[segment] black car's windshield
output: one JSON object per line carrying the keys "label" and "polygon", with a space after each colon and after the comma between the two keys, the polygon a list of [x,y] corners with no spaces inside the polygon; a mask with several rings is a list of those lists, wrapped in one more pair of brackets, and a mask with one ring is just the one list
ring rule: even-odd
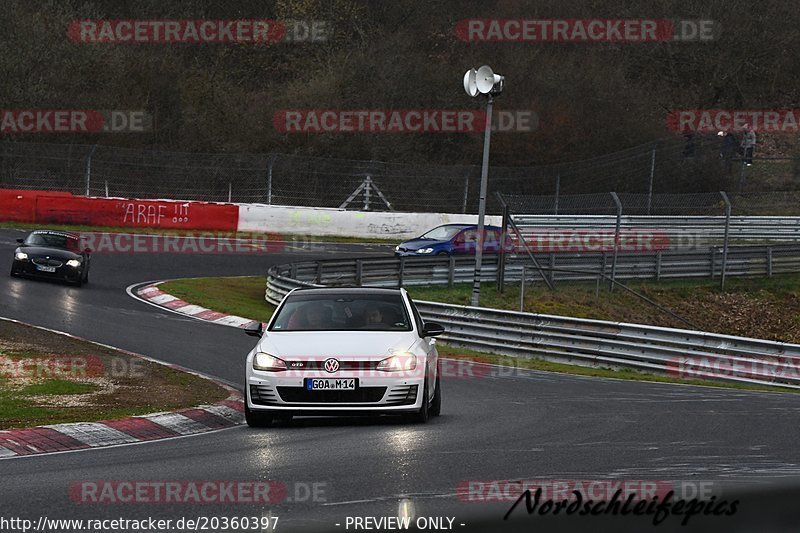
{"label": "black car's windshield", "polygon": [[443,241],[446,241],[451,239],[460,231],[470,226],[460,226],[446,225],[437,227],[422,235],[421,238]]}
{"label": "black car's windshield", "polygon": [[411,331],[411,323],[402,298],[400,294],[310,294],[300,294],[292,296],[282,307],[269,329],[271,331],[318,331],[322,330],[339,331]]}
{"label": "black car's windshield", "polygon": [[24,244],[28,246],[40,246],[64,249],[69,251],[76,252],[80,249],[79,242],[77,238],[65,234],[55,233],[32,233],[25,239]]}

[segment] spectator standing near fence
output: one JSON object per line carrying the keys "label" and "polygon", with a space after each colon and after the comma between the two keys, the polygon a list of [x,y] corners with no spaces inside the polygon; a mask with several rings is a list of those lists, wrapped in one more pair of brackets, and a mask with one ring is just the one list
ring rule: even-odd
{"label": "spectator standing near fence", "polygon": [[754,150],[756,143],[756,137],[755,133],[750,125],[746,123],[745,128],[745,132],[742,139],[741,144],[743,151],[744,162],[747,166],[751,166]]}

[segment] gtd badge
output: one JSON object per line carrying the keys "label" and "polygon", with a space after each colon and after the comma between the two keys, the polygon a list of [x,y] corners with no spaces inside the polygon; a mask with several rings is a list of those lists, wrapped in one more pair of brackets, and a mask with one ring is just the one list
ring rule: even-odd
{"label": "gtd badge", "polygon": [[334,373],[338,371],[340,366],[339,361],[334,358],[330,358],[324,361],[324,366],[325,370],[329,373]]}

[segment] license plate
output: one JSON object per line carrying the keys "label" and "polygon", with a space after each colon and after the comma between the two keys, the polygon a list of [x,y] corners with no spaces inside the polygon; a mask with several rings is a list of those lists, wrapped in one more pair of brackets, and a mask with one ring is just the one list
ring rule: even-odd
{"label": "license plate", "polygon": [[56,271],[56,267],[50,266],[43,266],[37,265],[36,269],[43,272],[47,272],[52,273]]}
{"label": "license plate", "polygon": [[327,378],[318,379],[310,378],[306,378],[306,390],[314,391],[317,390],[357,390],[357,380],[354,378],[341,378],[337,379]]}

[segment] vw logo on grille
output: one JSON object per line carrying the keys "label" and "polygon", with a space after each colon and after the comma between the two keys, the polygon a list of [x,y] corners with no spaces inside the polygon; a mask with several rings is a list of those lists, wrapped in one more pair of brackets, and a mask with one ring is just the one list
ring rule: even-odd
{"label": "vw logo on grille", "polygon": [[325,370],[329,373],[334,373],[338,371],[340,366],[339,361],[334,358],[330,358],[325,360],[324,365]]}

